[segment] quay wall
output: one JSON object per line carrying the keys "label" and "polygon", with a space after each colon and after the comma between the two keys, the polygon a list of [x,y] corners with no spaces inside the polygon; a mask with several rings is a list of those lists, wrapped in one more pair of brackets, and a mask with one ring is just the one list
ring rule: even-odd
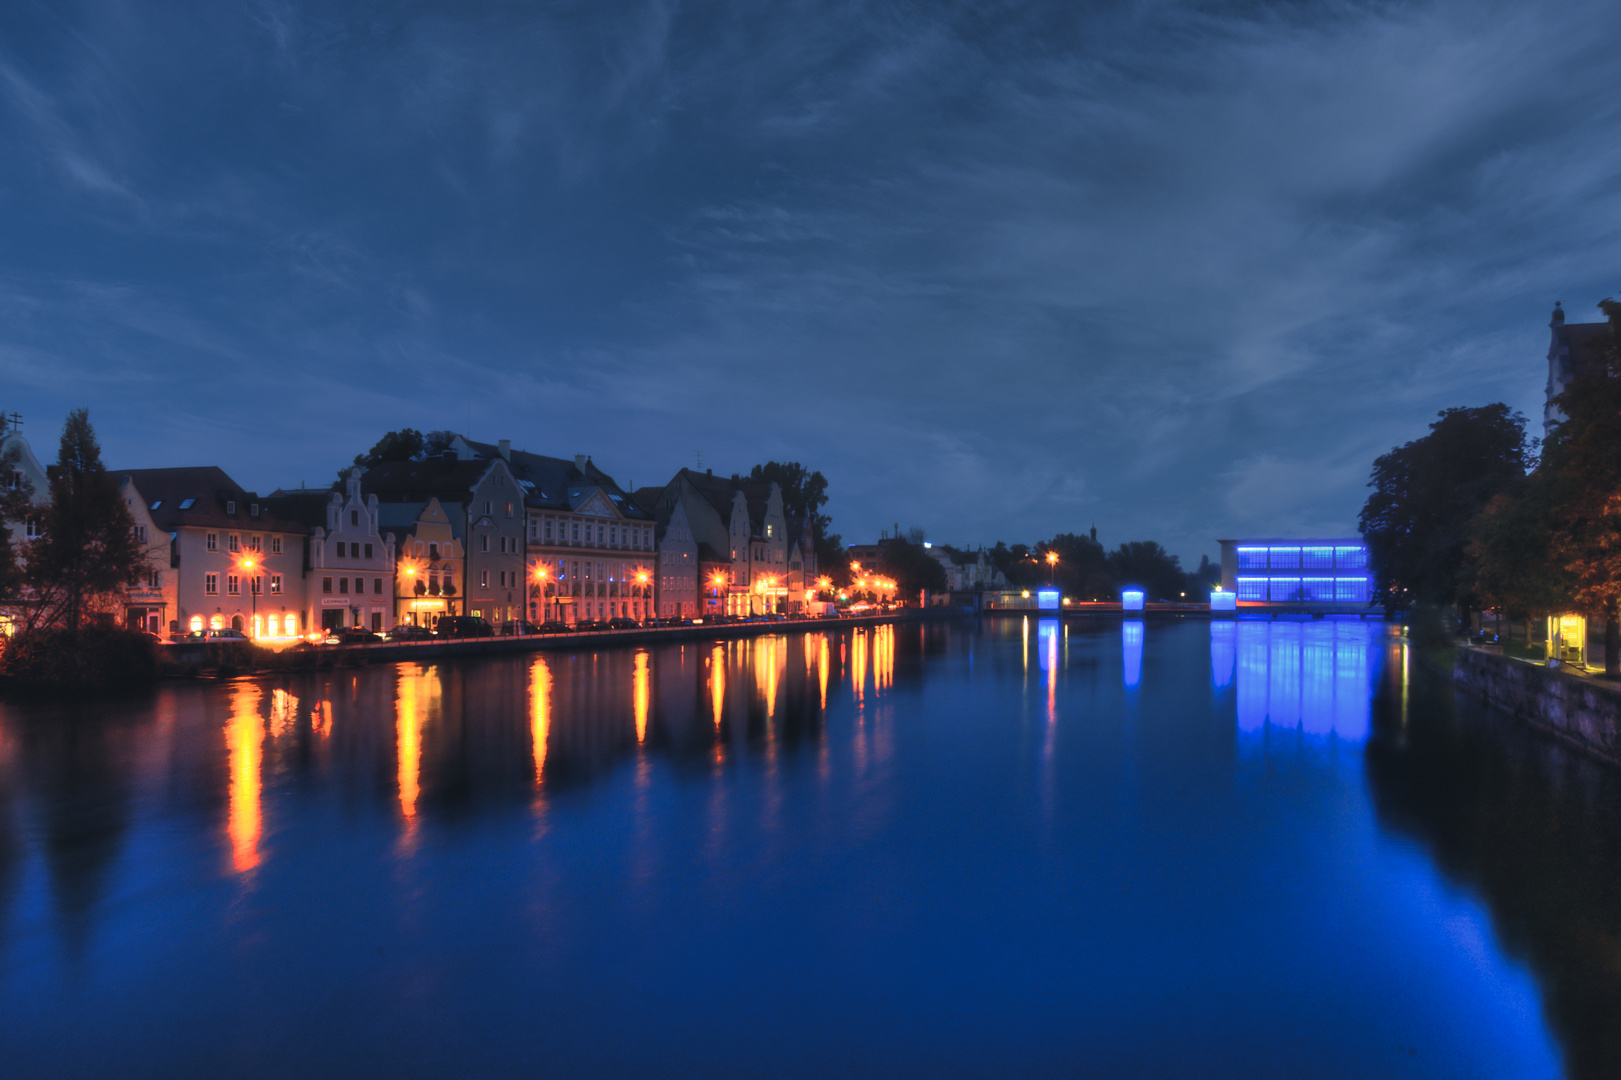
{"label": "quay wall", "polygon": [[1475,647],[1461,647],[1456,651],[1452,680],[1466,692],[1577,749],[1615,765],[1621,765],[1621,689],[1559,670],[1514,659],[1497,652]]}

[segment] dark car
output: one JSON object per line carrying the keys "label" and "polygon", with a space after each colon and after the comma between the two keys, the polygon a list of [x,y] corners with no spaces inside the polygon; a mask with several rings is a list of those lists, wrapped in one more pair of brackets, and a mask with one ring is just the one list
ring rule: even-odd
{"label": "dark car", "polygon": [[608,627],[615,630],[623,630],[640,629],[642,624],[634,619],[620,617],[609,620]]}
{"label": "dark car", "polygon": [[513,619],[503,624],[500,630],[501,636],[526,636],[540,633],[539,628],[533,623],[527,620]]}
{"label": "dark car", "polygon": [[487,620],[474,616],[447,616],[440,619],[435,628],[436,634],[441,638],[470,638],[494,636],[495,630]]}
{"label": "dark car", "polygon": [[545,634],[566,633],[571,629],[567,623],[553,620],[540,624],[536,629],[537,633]]}
{"label": "dark car", "polygon": [[433,632],[424,626],[412,624],[401,624],[396,626],[385,635],[386,639],[391,642],[411,642],[432,640],[435,636]]}
{"label": "dark car", "polygon": [[578,632],[597,631],[609,629],[608,625],[605,621],[591,620],[580,620],[574,624],[573,629]]}
{"label": "dark car", "polygon": [[378,634],[360,627],[344,627],[332,629],[324,639],[324,644],[331,645],[351,645],[381,643],[382,639]]}

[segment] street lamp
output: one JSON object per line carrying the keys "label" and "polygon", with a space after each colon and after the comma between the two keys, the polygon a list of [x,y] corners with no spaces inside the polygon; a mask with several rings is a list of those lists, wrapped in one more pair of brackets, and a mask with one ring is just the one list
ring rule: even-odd
{"label": "street lamp", "polygon": [[537,563],[533,571],[533,576],[539,587],[542,606],[542,622],[550,622],[549,604],[546,597],[545,591],[550,574],[550,568],[542,563]]}
{"label": "street lamp", "polygon": [[257,630],[257,617],[256,610],[258,590],[256,578],[252,574],[258,562],[250,554],[240,559],[238,565],[246,578],[250,593],[251,617],[250,626]]}
{"label": "street lamp", "polygon": [[1054,584],[1054,579],[1055,567],[1059,560],[1058,552],[1049,550],[1046,554],[1046,560],[1049,566],[1049,585]]}

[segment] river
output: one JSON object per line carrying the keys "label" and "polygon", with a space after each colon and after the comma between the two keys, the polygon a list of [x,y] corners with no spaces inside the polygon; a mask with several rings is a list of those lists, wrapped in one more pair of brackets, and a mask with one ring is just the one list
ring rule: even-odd
{"label": "river", "polygon": [[397,665],[165,685],[129,699],[0,704],[0,1076],[1078,1077],[1083,1076],[1608,1077],[1621,1072],[1621,796],[1615,776],[1476,708],[1418,665],[1394,626],[1353,621],[1048,621],[1006,618]]}

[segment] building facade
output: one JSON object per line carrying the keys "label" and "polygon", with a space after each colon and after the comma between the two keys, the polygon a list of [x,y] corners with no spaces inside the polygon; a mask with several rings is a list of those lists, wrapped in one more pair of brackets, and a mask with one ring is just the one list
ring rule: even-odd
{"label": "building facade", "polygon": [[355,626],[379,632],[394,625],[395,537],[380,530],[378,496],[361,494],[361,469],[351,467],[341,490],[279,490],[266,497],[266,503],[280,520],[301,522],[308,530],[303,542],[306,579],[304,625],[323,631]]}
{"label": "building facade", "polygon": [[426,503],[387,503],[379,505],[379,524],[394,541],[396,554],[393,613],[395,622],[432,628],[440,617],[464,613],[465,552],[452,527],[450,518],[436,498],[429,498]]}
{"label": "building facade", "polygon": [[[776,483],[757,483],[683,469],[671,480],[657,502],[662,512],[672,513],[680,505],[698,550],[701,574],[697,590],[708,614],[744,615],[790,611],[789,530],[780,488]],[[711,569],[704,573],[702,548],[706,546],[724,562],[724,569]],[[792,601],[803,602],[803,589]]]}
{"label": "building facade", "polygon": [[148,507],[148,501],[137,489],[132,479],[126,475],[120,481],[119,493],[131,517],[136,541],[142,548],[143,565],[134,584],[126,586],[122,621],[124,625],[156,634],[178,631],[178,570],[171,565],[171,546],[175,538],[157,523]]}
{"label": "building facade", "polygon": [[[290,639],[307,632],[302,525],[277,518],[256,493],[243,489],[218,467],[112,470],[128,500],[144,502],[145,520],[168,537],[167,570],[173,574],[173,591],[164,593],[170,631],[231,628],[260,639]],[[144,607],[150,625],[152,601],[130,602],[130,608]]]}
{"label": "building facade", "polygon": [[1239,606],[1263,604],[1367,606],[1371,599],[1367,549],[1361,537],[1347,538],[1265,538],[1221,541],[1222,589],[1235,592]]}
{"label": "building facade", "polygon": [[1566,323],[1562,305],[1556,302],[1550,321],[1550,344],[1547,357],[1548,375],[1545,387],[1544,438],[1554,425],[1566,419],[1553,400],[1565,392],[1576,379],[1595,371],[1602,371],[1607,363],[1614,340],[1608,322],[1590,323]]}

